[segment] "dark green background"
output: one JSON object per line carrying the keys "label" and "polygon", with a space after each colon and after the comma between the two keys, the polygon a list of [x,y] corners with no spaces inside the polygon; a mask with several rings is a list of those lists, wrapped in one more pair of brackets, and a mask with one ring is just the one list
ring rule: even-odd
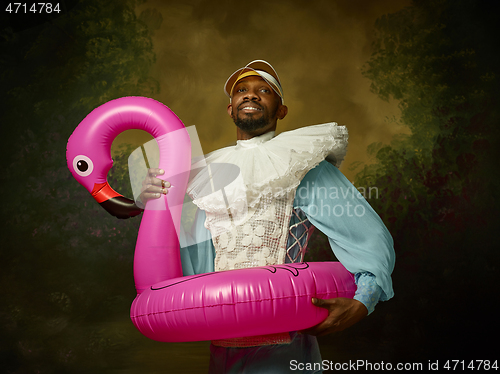
{"label": "dark green background", "polygon": [[[92,109],[114,98],[131,95],[159,97],[161,92],[173,95],[171,86],[166,86],[151,73],[157,57],[152,35],[162,22],[160,10],[136,11],[137,1],[61,1],[63,12],[42,17],[1,15],[1,80],[2,186],[0,342],[0,371],[8,373],[130,373],[205,372],[208,360],[208,343],[168,344],[149,341],[134,330],[127,314],[134,295],[132,260],[139,219],[120,221],[106,214],[72,178],[66,166],[64,145],[75,127]],[[498,17],[489,1],[437,0],[412,2],[410,7],[379,17],[375,25],[369,25],[372,40],[371,56],[358,72],[371,81],[373,94],[397,103],[401,112],[393,122],[408,129],[404,135],[370,145],[371,164],[351,162],[350,171],[356,170],[356,186],[377,187],[380,195],[370,201],[394,235],[397,261],[393,277],[396,296],[391,301],[378,305],[374,314],[348,330],[319,340],[324,358],[338,362],[361,359],[376,362],[423,362],[438,359],[496,359],[492,346],[498,332],[497,310],[498,268],[498,122],[499,60],[497,34]],[[125,162],[131,147],[122,146],[109,179],[112,186],[130,196]],[[240,25],[246,18],[217,18],[219,32],[229,36],[253,34]],[[318,234],[313,240],[309,259],[323,260],[331,258],[324,237]],[[192,99],[200,113],[211,105],[210,97],[203,94]],[[192,56],[171,54],[171,61],[195,60],[197,53],[211,54],[197,49]],[[188,2],[193,10],[208,8],[217,4],[201,0]],[[218,7],[245,13],[232,2],[217,2]],[[289,1],[287,9],[308,7],[304,1]],[[194,26],[204,24],[203,14],[193,12]],[[193,90],[189,83],[174,88],[176,93]],[[352,2],[349,9],[365,7],[369,2]],[[263,19],[280,19],[278,15],[262,14]],[[318,16],[324,23],[330,12]],[[176,77],[175,64],[168,73]],[[231,71],[230,67],[221,73],[225,78]],[[215,70],[218,56],[211,56]],[[289,54],[300,53],[286,48]]]}

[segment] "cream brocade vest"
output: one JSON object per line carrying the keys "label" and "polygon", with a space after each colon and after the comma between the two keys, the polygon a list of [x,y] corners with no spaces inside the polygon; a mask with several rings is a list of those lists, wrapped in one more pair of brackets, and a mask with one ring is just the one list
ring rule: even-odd
{"label": "cream brocade vest", "polygon": [[348,136],[346,128],[335,123],[300,128],[296,130],[282,133],[275,137],[273,131],[248,140],[238,141],[236,146],[224,148],[207,155],[205,161],[206,165],[193,165],[194,172],[187,191],[195,204],[206,212],[205,227],[211,231],[216,254],[214,270],[218,271],[284,263],[287,254],[286,247],[289,231],[289,226],[296,190],[305,174],[325,159],[338,166],[345,156]]}

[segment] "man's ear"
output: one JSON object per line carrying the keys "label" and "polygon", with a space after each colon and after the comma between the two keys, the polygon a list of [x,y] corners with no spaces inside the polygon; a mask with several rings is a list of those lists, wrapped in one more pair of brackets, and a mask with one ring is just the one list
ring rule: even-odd
{"label": "man's ear", "polygon": [[229,116],[232,118],[233,117],[232,113],[233,115],[232,109],[232,105],[230,102],[227,107],[227,111]]}
{"label": "man's ear", "polygon": [[278,119],[282,120],[287,114],[288,113],[288,109],[287,106],[283,105],[280,105],[280,107],[278,109],[277,115]]}

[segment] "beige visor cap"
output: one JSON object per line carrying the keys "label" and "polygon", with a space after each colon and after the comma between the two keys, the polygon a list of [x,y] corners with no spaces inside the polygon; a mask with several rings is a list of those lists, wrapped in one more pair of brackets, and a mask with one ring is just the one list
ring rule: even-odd
{"label": "beige visor cap", "polygon": [[279,77],[274,68],[267,62],[263,60],[256,60],[251,62],[244,67],[237,70],[229,77],[224,86],[224,90],[227,96],[231,99],[231,94],[234,87],[237,82],[242,78],[246,76],[252,75],[256,75],[256,73],[263,78],[280,97],[283,105],[284,101],[283,92],[279,78]]}

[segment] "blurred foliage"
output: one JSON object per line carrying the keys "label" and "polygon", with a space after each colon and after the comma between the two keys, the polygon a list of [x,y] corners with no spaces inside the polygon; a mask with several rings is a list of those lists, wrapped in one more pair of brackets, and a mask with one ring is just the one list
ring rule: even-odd
{"label": "blurred foliage", "polygon": [[373,202],[391,226],[398,231],[401,218],[413,215],[420,222],[426,222],[425,226],[419,225],[423,230],[441,230],[444,221],[459,229],[465,214],[482,225],[484,221],[484,210],[490,210],[491,202],[483,196],[492,196],[498,185],[498,178],[491,174],[496,162],[492,160],[498,151],[498,111],[497,100],[499,88],[498,51],[494,47],[497,14],[491,10],[492,2],[459,0],[414,1],[414,5],[394,14],[381,17],[376,24],[377,35],[375,51],[365,67],[364,74],[372,80],[372,90],[384,99],[398,99],[401,112],[400,122],[411,129],[411,136],[397,139],[387,146],[376,145],[373,149],[377,162],[372,165],[366,165],[357,175],[356,185],[375,186],[383,190],[383,198]]}
{"label": "blurred foliage", "polygon": [[[132,0],[113,0],[109,1],[85,0],[74,5],[71,10],[47,22],[17,30],[7,27],[0,34],[3,38],[0,58],[1,102],[4,107],[0,113],[4,141],[1,152],[4,163],[1,180],[3,198],[0,260],[3,268],[0,277],[3,295],[0,307],[0,359],[3,373],[107,372],[125,368],[129,350],[139,335],[131,325],[128,317],[130,305],[135,295],[132,271],[133,254],[140,219],[118,220],[106,213],[72,177],[66,165],[65,154],[67,140],[77,125],[91,110],[107,101],[124,96],[150,96],[158,92],[159,84],[147,75],[155,57],[150,36],[152,32],[134,11],[137,2]],[[131,195],[127,172],[128,149],[115,157],[115,166],[108,177],[111,185],[126,197]],[[156,17],[155,26],[162,21]]]}
{"label": "blurred foliage", "polygon": [[[473,334],[477,331],[498,330],[489,294],[498,274],[497,232],[499,228],[497,191],[500,186],[497,165],[499,149],[498,105],[500,70],[499,51],[496,47],[498,16],[491,1],[453,0],[415,0],[410,7],[396,13],[383,16],[376,21],[374,51],[363,72],[372,82],[371,89],[383,99],[398,100],[401,112],[400,123],[409,127],[411,135],[393,139],[389,145],[375,144],[368,149],[375,155],[376,163],[365,165],[357,175],[355,185],[378,188],[379,197],[370,199],[370,203],[383,219],[394,237],[397,260],[393,277],[396,297],[381,308],[388,314],[374,317],[383,328],[373,335],[385,355],[426,359],[436,356],[463,358],[473,350],[483,349],[488,352],[487,344]],[[467,342],[462,338],[471,333]]]}

